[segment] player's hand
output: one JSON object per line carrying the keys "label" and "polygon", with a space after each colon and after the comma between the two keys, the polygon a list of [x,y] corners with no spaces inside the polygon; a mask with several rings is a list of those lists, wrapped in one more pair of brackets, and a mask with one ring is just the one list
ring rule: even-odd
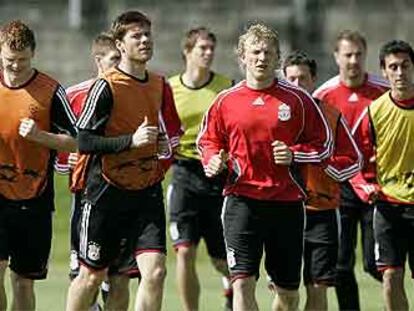
{"label": "player's hand", "polygon": [[69,153],[68,160],[68,164],[70,169],[73,170],[76,165],[78,161],[78,153]]}
{"label": "player's hand", "polygon": [[22,118],[19,127],[19,135],[29,140],[35,140],[39,132],[39,130],[34,120],[29,118]]}
{"label": "player's hand", "polygon": [[157,151],[158,155],[164,155],[169,153],[169,144],[168,139],[166,133],[159,133],[158,136],[158,147]]}
{"label": "player's hand", "polygon": [[293,160],[293,154],[291,150],[289,148],[284,142],[276,140],[276,141],[272,142],[271,146],[272,146],[273,155],[275,164],[280,165],[287,165],[287,166],[291,164]]}
{"label": "player's hand", "polygon": [[373,203],[378,199],[379,195],[378,189],[375,186],[371,184],[366,184],[368,185],[361,185],[362,190],[367,194],[368,198],[368,203],[371,204]]}
{"label": "player's hand", "polygon": [[211,157],[208,164],[204,169],[205,173],[207,177],[213,177],[217,175],[222,172],[229,157],[227,153],[222,149],[221,149],[219,153]]}
{"label": "player's hand", "polygon": [[156,142],[158,138],[158,127],[148,125],[148,119],[146,115],[144,119],[144,120],[139,126],[133,135],[132,140],[131,147],[133,148],[137,148],[145,146],[156,143]]}

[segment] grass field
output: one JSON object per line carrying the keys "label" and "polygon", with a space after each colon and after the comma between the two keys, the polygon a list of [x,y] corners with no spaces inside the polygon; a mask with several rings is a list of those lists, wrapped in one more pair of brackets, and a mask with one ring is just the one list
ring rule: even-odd
{"label": "grass field", "polygon": [[[37,311],[64,310],[66,294],[68,285],[68,268],[69,240],[68,236],[70,205],[70,198],[67,188],[67,180],[65,176],[56,176],[56,210],[54,226],[54,236],[49,275],[48,280],[38,282],[36,286],[37,298]],[[221,281],[219,276],[212,267],[202,244],[200,248],[198,267],[201,283],[201,292],[200,310],[212,311],[222,310],[223,300],[221,293]],[[359,282],[362,310],[383,310],[383,306],[380,285],[374,281],[366,274],[362,272],[361,264],[359,259],[356,270]],[[164,296],[163,310],[170,311],[181,311],[174,279],[175,271],[175,257],[170,244],[168,250],[168,272]],[[266,287],[265,279],[262,274],[257,287],[257,296],[261,310],[270,310],[272,298]],[[414,306],[414,302],[413,287],[412,281],[406,277],[406,286],[411,306]],[[333,289],[329,289],[329,310],[337,310],[336,298]],[[131,297],[135,297],[136,281],[131,281]],[[303,289],[301,295],[301,307],[304,302]],[[131,298],[130,311],[133,307],[133,299]],[[10,293],[9,282],[7,281],[8,292]]]}

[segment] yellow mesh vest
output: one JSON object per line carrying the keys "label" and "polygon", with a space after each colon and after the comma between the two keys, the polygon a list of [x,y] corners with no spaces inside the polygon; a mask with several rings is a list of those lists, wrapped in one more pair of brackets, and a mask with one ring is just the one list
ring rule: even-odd
{"label": "yellow mesh vest", "polygon": [[177,151],[178,158],[200,159],[199,155],[196,149],[196,140],[204,114],[209,108],[218,93],[227,88],[231,87],[232,81],[224,76],[214,73],[211,80],[205,85],[199,88],[192,89],[185,86],[182,82],[179,75],[170,78],[169,81],[173,91],[174,99],[177,111],[185,131],[180,140],[180,144]]}
{"label": "yellow mesh vest", "polygon": [[406,109],[398,107],[392,100],[389,91],[375,101],[372,104],[369,108],[370,115],[374,130],[376,145],[377,178],[384,194],[403,202],[410,203],[414,202],[414,109]]}

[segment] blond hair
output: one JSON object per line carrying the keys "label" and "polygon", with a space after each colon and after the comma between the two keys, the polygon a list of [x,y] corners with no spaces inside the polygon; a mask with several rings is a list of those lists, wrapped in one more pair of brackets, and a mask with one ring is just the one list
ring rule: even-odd
{"label": "blond hair", "polygon": [[241,69],[244,70],[244,64],[240,61],[243,57],[245,53],[246,49],[246,41],[253,37],[253,42],[270,42],[274,47],[276,51],[276,55],[279,62],[280,58],[280,54],[279,37],[278,32],[274,30],[270,27],[262,23],[256,23],[249,26],[245,32],[239,38],[237,49],[236,51]]}

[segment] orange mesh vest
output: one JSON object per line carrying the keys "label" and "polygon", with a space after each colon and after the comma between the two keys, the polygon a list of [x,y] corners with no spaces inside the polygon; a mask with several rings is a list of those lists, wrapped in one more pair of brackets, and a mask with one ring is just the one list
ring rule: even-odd
{"label": "orange mesh vest", "polygon": [[50,149],[33,142],[28,141],[19,135],[18,131],[21,119],[26,117],[34,120],[40,130],[50,131],[50,114],[52,98],[59,83],[42,73],[37,73],[33,80],[23,87],[12,89],[0,84],[0,194],[5,197],[12,200],[20,200],[33,198],[39,195],[46,185],[47,172],[50,155]]}
{"label": "orange mesh vest", "polygon": [[[105,133],[106,137],[116,136],[134,133],[138,127],[144,121],[145,115],[148,119],[148,125],[158,126],[158,116],[161,106],[163,90],[163,79],[159,76],[148,72],[148,81],[144,82],[140,82],[116,69],[105,72],[105,79],[109,84],[111,88],[113,99],[113,105],[110,117],[106,126]],[[132,149],[116,154],[108,154],[102,156],[102,169],[103,177],[110,183],[123,189],[134,190],[139,190],[147,187],[159,181],[163,178],[163,172],[157,157],[157,144],[152,144],[142,148]]]}
{"label": "orange mesh vest", "polygon": [[78,154],[78,159],[74,168],[70,175],[70,190],[74,192],[83,190],[85,188],[86,180],[87,169],[90,158],[90,154]]}
{"label": "orange mesh vest", "polygon": [[[323,167],[315,165],[305,165],[302,172],[306,186],[308,197],[306,204],[307,209],[319,210],[332,209],[339,207],[340,189],[339,184],[325,173]],[[320,107],[324,113],[332,130],[333,137],[336,137],[337,126],[340,115],[338,111],[333,107],[322,102],[321,101]]]}

